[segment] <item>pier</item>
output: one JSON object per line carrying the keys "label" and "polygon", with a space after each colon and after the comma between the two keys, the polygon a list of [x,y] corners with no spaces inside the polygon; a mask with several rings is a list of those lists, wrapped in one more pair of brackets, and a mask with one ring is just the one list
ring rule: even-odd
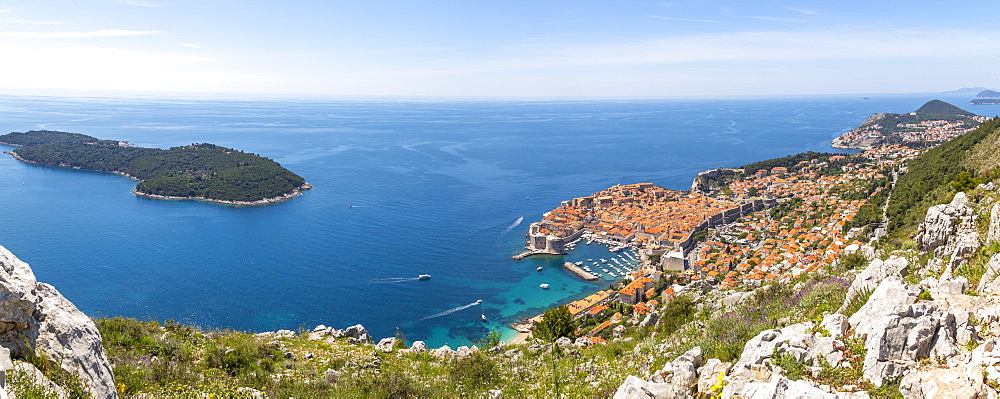
{"label": "pier", "polygon": [[593,281],[598,280],[598,277],[590,273],[585,271],[574,264],[570,262],[565,262],[563,266],[571,272],[582,278],[587,281]]}
{"label": "pier", "polygon": [[526,252],[525,252],[512,256],[512,259],[517,260],[521,260],[527,257],[535,254],[544,253],[544,251],[540,250],[531,250]]}
{"label": "pier", "polygon": [[529,256],[538,254],[557,255],[566,255],[566,253],[562,253],[554,252],[549,250],[541,249],[534,249],[512,256],[512,259],[517,260],[521,260]]}

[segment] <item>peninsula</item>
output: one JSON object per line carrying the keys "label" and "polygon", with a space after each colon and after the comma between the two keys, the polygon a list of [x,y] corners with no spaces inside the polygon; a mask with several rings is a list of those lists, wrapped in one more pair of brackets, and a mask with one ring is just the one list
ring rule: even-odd
{"label": "peninsula", "polygon": [[192,199],[234,205],[260,205],[279,202],[300,195],[301,191],[313,188],[304,179],[271,159],[233,149],[205,143],[163,149],[135,147],[128,143],[115,140],[104,140],[81,134],[52,131],[28,131],[0,135],[0,144],[22,147],[8,153],[20,161],[44,165],[116,173],[139,181],[132,193],[136,195],[160,199]]}
{"label": "peninsula", "polygon": [[915,111],[906,114],[886,113],[873,114],[857,128],[845,133],[833,140],[832,147],[846,149],[868,149],[884,145],[899,144],[908,144],[935,145],[971,131],[988,118],[978,116],[948,103],[938,100],[931,100]]}

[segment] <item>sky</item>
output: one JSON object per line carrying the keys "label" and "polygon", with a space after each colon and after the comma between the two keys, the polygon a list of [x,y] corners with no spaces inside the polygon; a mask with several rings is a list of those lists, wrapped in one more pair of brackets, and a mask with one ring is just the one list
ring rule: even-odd
{"label": "sky", "polygon": [[0,92],[43,90],[50,92],[99,90],[146,92],[233,93],[351,96],[601,97],[663,97],[937,92],[975,86],[1000,88],[1000,32],[994,23],[1000,7],[996,0],[966,1],[885,0],[796,1],[468,0],[351,0],[42,0],[0,1]]}

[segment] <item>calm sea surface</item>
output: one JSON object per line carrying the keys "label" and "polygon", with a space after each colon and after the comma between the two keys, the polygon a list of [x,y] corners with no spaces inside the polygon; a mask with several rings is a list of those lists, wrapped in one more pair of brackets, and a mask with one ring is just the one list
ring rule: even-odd
{"label": "calm sea surface", "polygon": [[[116,175],[29,165],[0,156],[0,243],[31,264],[39,280],[52,284],[88,315],[180,320],[208,327],[261,331],[364,324],[377,339],[402,331],[410,339],[457,346],[481,339],[491,327],[510,333],[505,324],[606,287],[609,282],[584,283],[561,269],[562,257],[509,259],[521,250],[527,226],[564,199],[586,195],[618,183],[649,182],[675,189],[687,189],[696,172],[720,166],[733,166],[808,150],[829,151],[829,141],[877,112],[909,112],[936,97],[982,115],[997,115],[1000,106],[967,106],[970,95],[908,95],[904,96],[770,98],[722,100],[566,101],[300,101],[171,100],[0,96],[0,131],[61,130],[163,148],[205,141],[267,156],[302,176],[317,189],[278,205],[239,208],[189,201],[168,201],[140,198],[129,193],[135,182]],[[604,246],[580,246],[564,260],[610,257]],[[431,274],[431,280],[416,281],[418,274]],[[483,306],[468,306],[481,298]]]}

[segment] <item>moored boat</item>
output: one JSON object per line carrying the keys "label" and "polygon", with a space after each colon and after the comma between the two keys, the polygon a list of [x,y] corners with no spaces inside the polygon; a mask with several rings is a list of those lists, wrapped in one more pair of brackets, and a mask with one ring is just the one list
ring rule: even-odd
{"label": "moored boat", "polygon": [[549,288],[549,284],[543,283],[544,284],[540,284],[540,288],[544,289],[548,289]]}

